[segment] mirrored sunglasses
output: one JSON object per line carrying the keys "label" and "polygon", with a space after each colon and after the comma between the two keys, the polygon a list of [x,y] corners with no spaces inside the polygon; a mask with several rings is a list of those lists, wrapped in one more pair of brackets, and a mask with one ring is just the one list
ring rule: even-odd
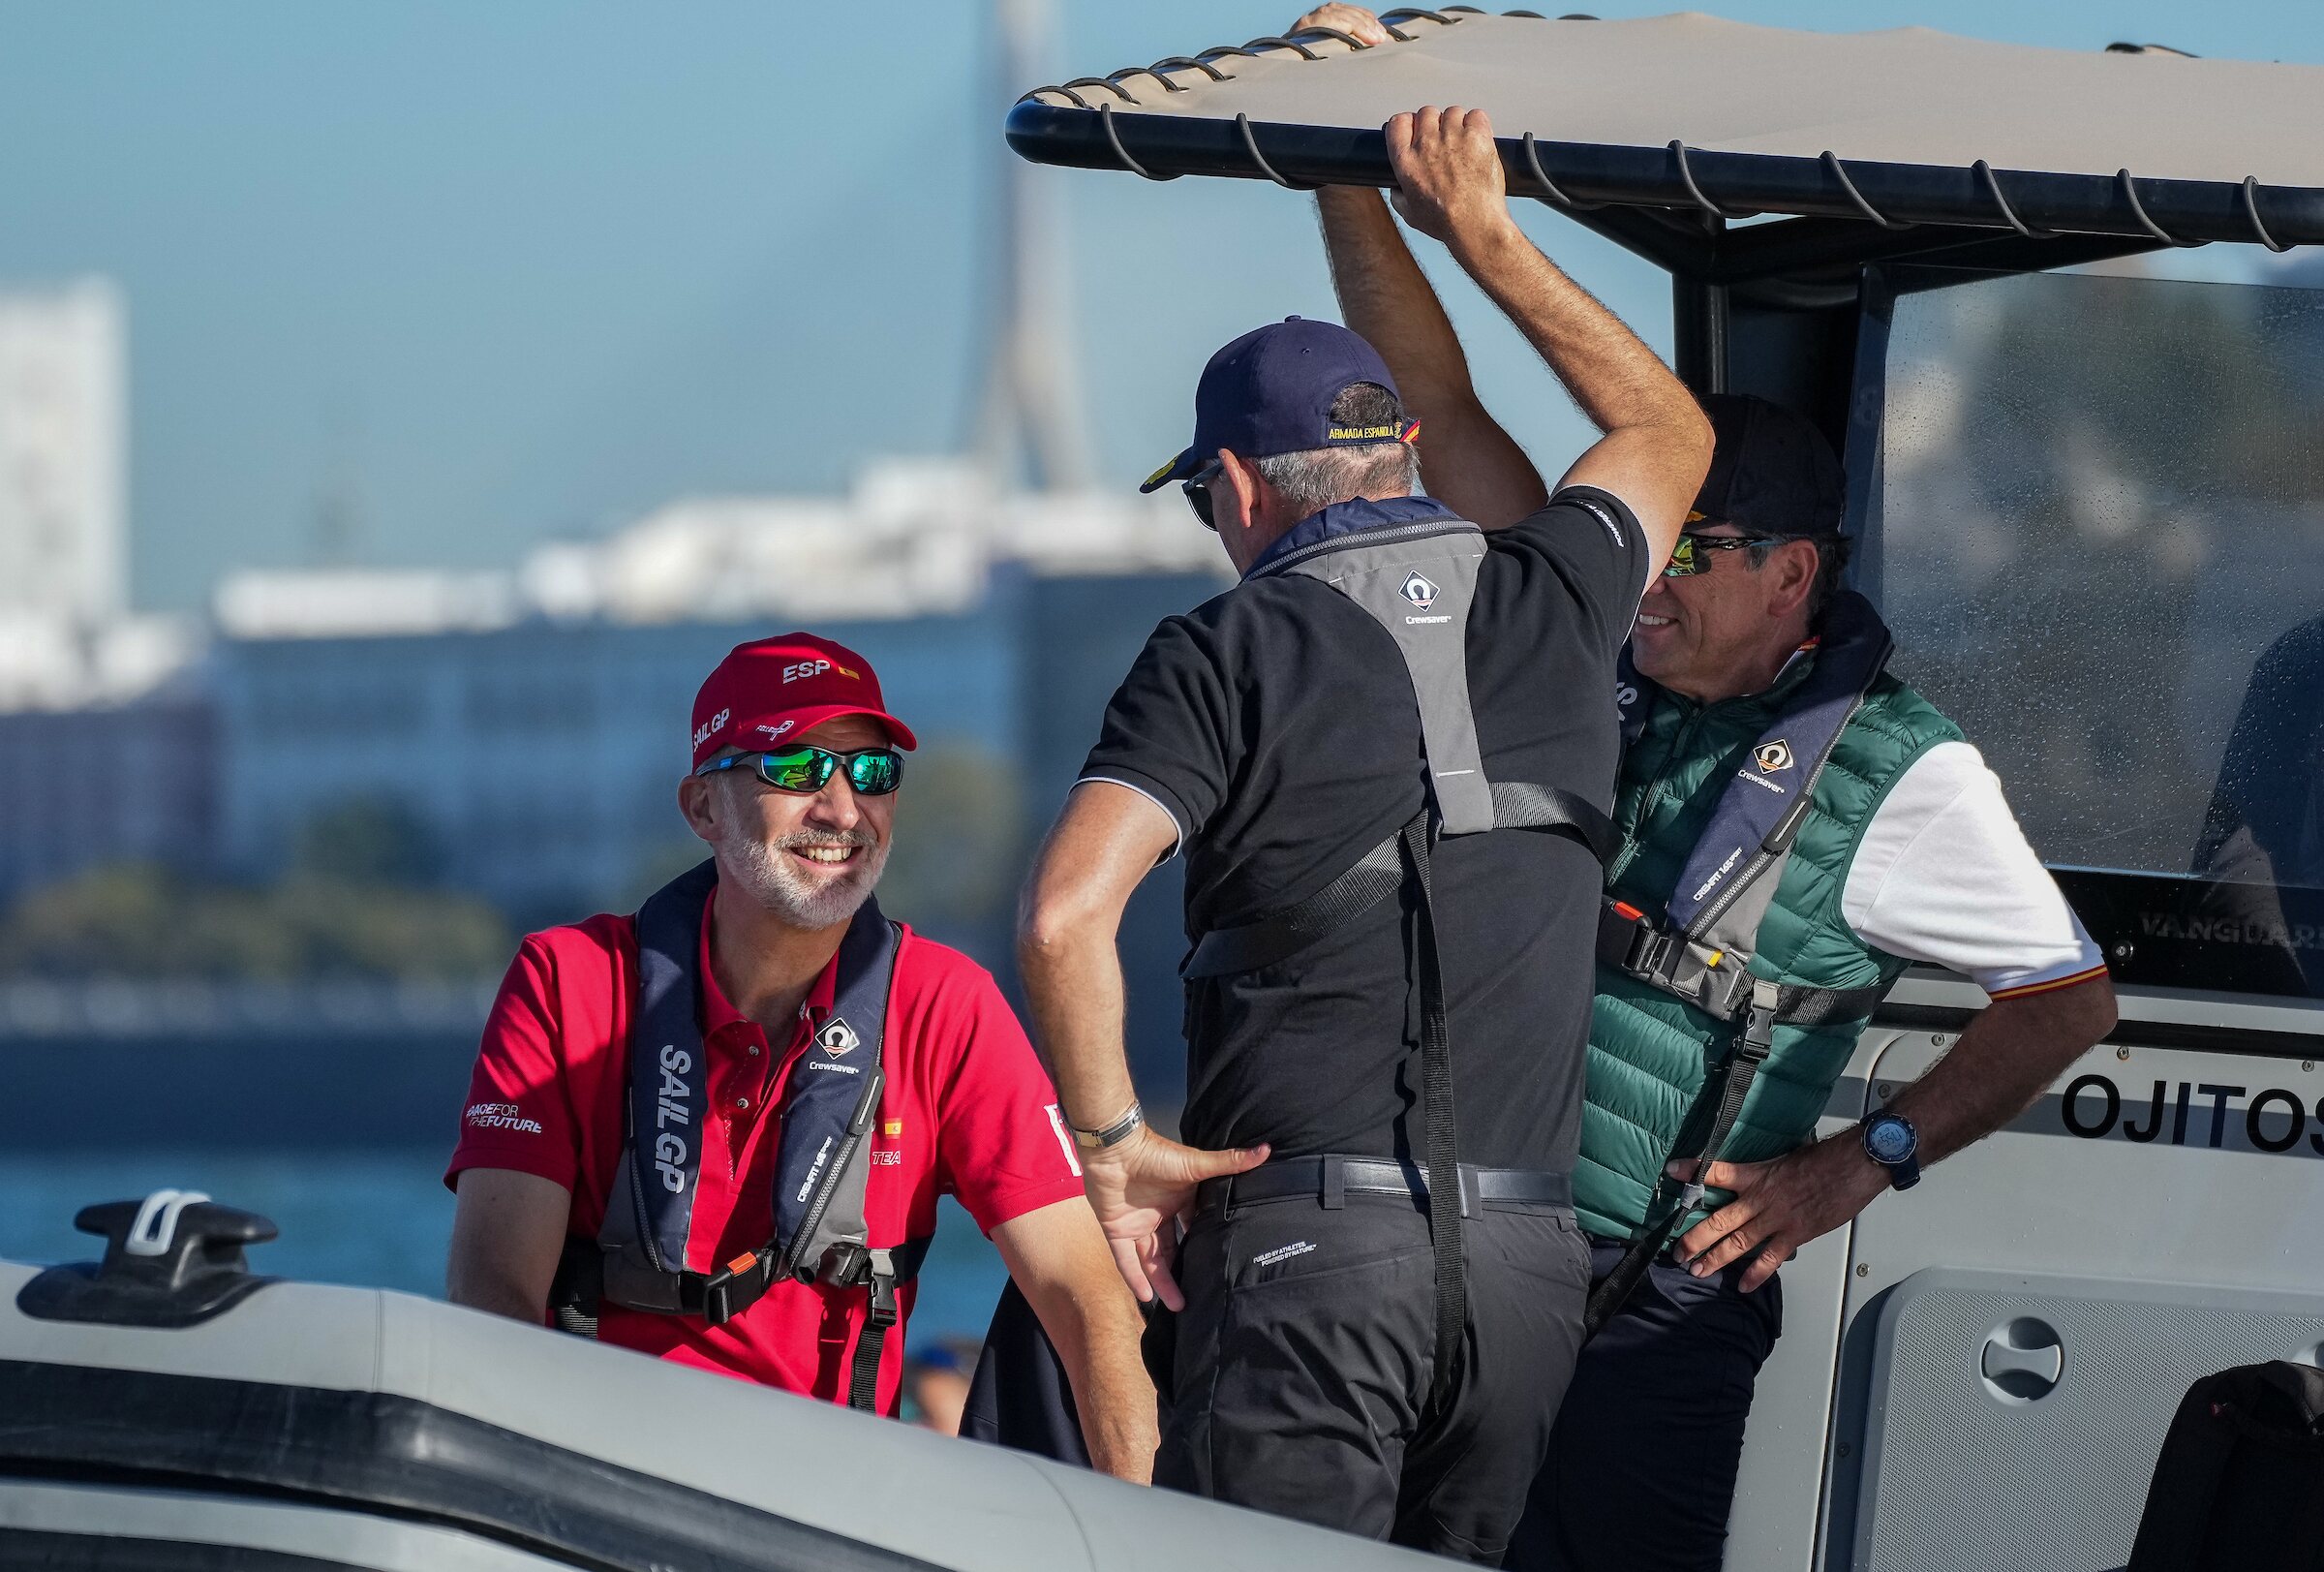
{"label": "mirrored sunglasses", "polygon": [[903,758],[894,748],[874,748],[844,754],[805,745],[785,750],[738,755],[709,762],[694,772],[698,777],[740,766],[750,766],[761,781],[780,790],[802,793],[819,792],[839,769],[844,766],[851,788],[860,795],[876,796],[893,793],[900,786]]}

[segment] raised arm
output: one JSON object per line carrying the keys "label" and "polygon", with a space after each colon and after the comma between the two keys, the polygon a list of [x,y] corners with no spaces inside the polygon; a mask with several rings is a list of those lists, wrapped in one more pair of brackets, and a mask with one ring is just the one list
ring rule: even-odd
{"label": "raised arm", "polygon": [[[1476,395],[1464,354],[1447,315],[1378,191],[1330,185],[1317,192],[1318,213],[1343,322],[1379,351],[1394,376],[1406,410],[1421,423],[1417,444],[1425,490],[1482,528],[1502,528],[1539,509],[1546,495],[1541,476],[1523,450],[1492,417]],[[1391,37],[1369,9],[1331,3],[1305,14],[1289,31],[1314,26],[1331,27],[1366,45],[1391,45]]]}
{"label": "raised arm", "polygon": [[1627,503],[1647,535],[1656,566],[1667,559],[1709,466],[1712,430],[1688,389],[1633,332],[1525,238],[1509,211],[1504,174],[1488,118],[1482,110],[1430,108],[1392,118],[1385,128],[1390,157],[1399,183],[1392,200],[1408,224],[1441,241],[1536,349],[1603,437],[1575,463],[1559,483],[1604,487]]}
{"label": "raised arm", "polygon": [[[1124,986],[1116,943],[1121,915],[1139,881],[1177,842],[1177,831],[1169,815],[1136,789],[1098,779],[1075,787],[1042,849],[1022,903],[1017,950],[1037,1046],[1048,1063],[1071,1125],[1092,1131],[1112,1125],[1137,1101],[1124,1045]],[[1265,1159],[1265,1149],[1211,1154],[1183,1147],[1144,1126],[1116,1146],[1081,1153],[1086,1187],[1120,1273],[1142,1303],[1158,1295],[1174,1310],[1184,1306],[1169,1268],[1175,1248],[1174,1218],[1191,1205],[1195,1187],[1205,1178],[1246,1170]]]}
{"label": "raised arm", "polygon": [[1547,496],[1542,478],[1522,448],[1493,418],[1476,395],[1464,354],[1434,291],[1418,265],[1379,192],[1352,187],[1327,187],[1318,192],[1319,214],[1343,321],[1377,349],[1395,377],[1404,406],[1421,424],[1417,445],[1425,490],[1470,521],[1489,530],[1513,524],[1542,507]]}

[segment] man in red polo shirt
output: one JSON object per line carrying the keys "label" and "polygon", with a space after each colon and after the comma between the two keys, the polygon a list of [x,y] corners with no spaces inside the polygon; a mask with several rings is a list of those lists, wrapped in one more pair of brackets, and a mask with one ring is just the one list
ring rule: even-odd
{"label": "man in red polo shirt", "polygon": [[1074,1149],[1047,1076],[990,975],[964,956],[886,921],[870,898],[887,858],[908,728],[886,712],[875,674],[862,657],[819,637],[795,633],[736,647],[702,687],[693,708],[693,770],[679,786],[679,807],[714,858],[652,897],[635,916],[605,915],[527,937],[492,1009],[447,1178],[458,1198],[446,1283],[452,1301],[536,1323],[556,1322],[659,1357],[892,1415],[902,1381],[903,1323],[941,1191],[955,1194],[993,1241],[1065,1358],[1093,1460],[1109,1473],[1145,1481],[1155,1443],[1155,1400],[1137,1354],[1141,1320],[1087,1204]]}

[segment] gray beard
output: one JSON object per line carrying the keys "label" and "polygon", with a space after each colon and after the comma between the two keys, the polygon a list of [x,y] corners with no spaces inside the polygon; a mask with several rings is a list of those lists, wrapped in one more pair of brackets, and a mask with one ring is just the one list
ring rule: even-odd
{"label": "gray beard", "polygon": [[[872,894],[884,870],[889,848],[886,841],[859,832],[795,832],[767,843],[742,836],[730,837],[719,847],[722,874],[731,875],[754,902],[790,926],[817,932],[849,921]],[[801,870],[788,853],[790,848],[842,845],[864,848],[841,878],[818,879]]]}

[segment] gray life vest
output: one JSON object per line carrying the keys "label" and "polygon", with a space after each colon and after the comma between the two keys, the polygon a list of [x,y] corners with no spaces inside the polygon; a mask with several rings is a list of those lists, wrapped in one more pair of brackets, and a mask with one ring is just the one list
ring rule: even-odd
{"label": "gray life vest", "polygon": [[627,1055],[625,1144],[596,1238],[568,1240],[552,1302],[565,1328],[594,1338],[597,1306],[607,1302],[639,1311],[696,1316],[715,1327],[749,1310],[777,1280],[819,1281],[834,1290],[869,1289],[869,1308],[850,1372],[850,1405],[872,1410],[886,1334],[899,1321],[897,1289],[915,1276],[930,1241],[921,1238],[892,1249],[870,1247],[866,1212],[873,1132],[885,1081],[884,1041],[900,931],[867,899],[840,944],[834,1008],[791,1069],[780,1116],[773,1207],[775,1237],[764,1246],[704,1274],[687,1267],[702,1154],[701,1129],[709,1108],[709,1069],[700,1025],[700,939],[705,907],[716,884],[716,863],[706,861],[652,895],[638,912],[639,989]]}
{"label": "gray life vest", "polygon": [[[1250,924],[1204,933],[1181,970],[1189,980],[1237,974],[1280,962],[1409,886],[1415,892],[1427,1200],[1433,1252],[1437,1323],[1434,1394],[1449,1395],[1465,1337],[1465,1285],[1460,1240],[1462,1215],[1446,1003],[1432,908],[1429,855],[1438,837],[1520,829],[1565,834],[1583,842],[1603,863],[1612,841],[1610,821],[1591,802],[1560,787],[1490,780],[1483,769],[1468,687],[1466,629],[1487,543],[1478,526],[1449,515],[1364,528],[1294,549],[1252,570],[1251,578],[1293,573],[1326,583],[1372,616],[1393,639],[1410,679],[1421,718],[1427,792],[1420,813],[1316,894]],[[1588,509],[1619,537],[1625,527],[1609,506],[1586,492],[1569,490],[1560,497]]]}

